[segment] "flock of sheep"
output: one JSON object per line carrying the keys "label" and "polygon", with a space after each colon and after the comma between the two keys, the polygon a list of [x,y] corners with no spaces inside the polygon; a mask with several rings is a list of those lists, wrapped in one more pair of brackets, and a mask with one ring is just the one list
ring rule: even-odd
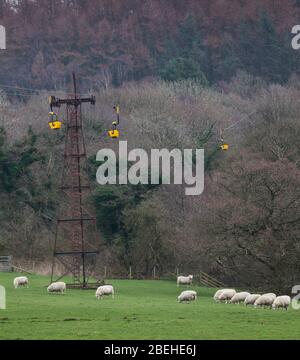
{"label": "flock of sheep", "polygon": [[214,300],[217,302],[223,302],[227,303],[238,304],[242,302],[247,306],[252,304],[255,308],[260,307],[269,307],[275,309],[279,308],[283,308],[287,310],[291,302],[291,297],[286,295],[282,296],[277,296],[273,293],[267,293],[262,295],[260,294],[251,294],[248,292],[237,292],[233,289],[223,289],[217,291],[214,296]]}
{"label": "flock of sheep", "polygon": [[[113,286],[109,285],[98,286],[95,296],[98,299],[102,298],[105,295],[112,295],[112,298],[114,298],[114,290]],[[61,293],[63,294],[66,290],[66,283],[64,282],[54,282],[48,286],[47,291],[50,293]],[[23,277],[19,277],[15,278],[13,283],[15,288],[18,288],[22,286],[29,286],[29,281],[27,277],[25,276],[21,276]]]}
{"label": "flock of sheep", "polygon": [[[221,289],[216,292],[213,298],[216,302],[222,302],[226,303],[239,304],[243,301],[246,306],[253,305],[255,308],[260,307],[271,307],[275,310],[277,308],[283,308],[287,310],[291,302],[290,296],[277,296],[273,293],[269,293],[261,295],[259,294],[251,294],[248,292],[237,292],[233,289]],[[177,299],[179,303],[184,302],[189,302],[197,300],[197,292],[193,290],[186,290],[181,292]],[[95,295],[98,300],[106,296],[111,295],[114,299],[114,288],[110,285],[104,285],[98,287]],[[66,290],[66,283],[62,282],[56,282],[49,285],[47,289],[49,293],[57,292],[64,293]],[[193,275],[187,276],[177,276],[177,286],[184,285],[192,285],[193,279]],[[29,286],[29,279],[25,276],[14,278],[14,287],[17,288],[21,286]]]}
{"label": "flock of sheep", "polygon": [[[275,309],[279,308],[283,308],[287,310],[291,302],[291,297],[286,295],[282,296],[277,296],[273,293],[259,294],[251,294],[248,292],[237,292],[233,289],[219,289],[215,294],[213,298],[217,302],[222,302],[226,303],[239,304],[242,302],[247,306],[252,304],[255,308],[260,307],[269,307]],[[181,293],[178,297],[178,302],[189,301],[195,301],[197,298],[197,292],[190,290],[186,290]],[[182,285],[191,285],[193,280],[193,275],[187,276],[181,276],[177,277],[177,286]]]}

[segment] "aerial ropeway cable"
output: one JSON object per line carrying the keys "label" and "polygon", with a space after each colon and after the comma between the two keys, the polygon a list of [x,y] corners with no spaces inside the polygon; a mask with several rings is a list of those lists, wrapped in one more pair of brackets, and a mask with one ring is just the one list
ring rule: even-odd
{"label": "aerial ropeway cable", "polygon": [[220,149],[223,151],[228,151],[230,146],[228,142],[225,140],[224,133],[230,130],[235,128],[238,124],[244,121],[254,114],[258,112],[256,109],[255,111],[253,111],[249,114],[247,114],[241,119],[232,124],[226,128],[221,130],[220,133]]}

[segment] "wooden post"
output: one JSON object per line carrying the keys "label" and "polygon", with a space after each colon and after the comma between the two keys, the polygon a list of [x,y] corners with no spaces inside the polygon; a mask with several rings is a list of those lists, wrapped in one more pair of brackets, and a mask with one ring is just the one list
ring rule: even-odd
{"label": "wooden post", "polygon": [[180,276],[179,275],[179,268],[177,266],[176,271],[176,277]]}
{"label": "wooden post", "polygon": [[153,271],[153,278],[156,279],[156,266],[154,266]]}
{"label": "wooden post", "polygon": [[104,270],[104,279],[106,279],[107,275],[107,268],[105,265]]}

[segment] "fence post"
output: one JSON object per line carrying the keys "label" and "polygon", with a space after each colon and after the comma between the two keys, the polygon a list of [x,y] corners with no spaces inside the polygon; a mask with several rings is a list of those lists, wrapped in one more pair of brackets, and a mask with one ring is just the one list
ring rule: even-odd
{"label": "fence post", "polygon": [[154,266],[153,271],[153,278],[156,279],[156,266]]}
{"label": "fence post", "polygon": [[180,276],[179,275],[179,268],[177,266],[176,271],[176,277]]}
{"label": "fence post", "polygon": [[107,268],[105,265],[104,270],[104,279],[106,279],[107,275]]}

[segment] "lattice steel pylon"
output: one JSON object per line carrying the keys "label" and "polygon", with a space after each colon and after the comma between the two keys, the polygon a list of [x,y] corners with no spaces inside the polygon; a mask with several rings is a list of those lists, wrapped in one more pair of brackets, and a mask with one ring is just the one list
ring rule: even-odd
{"label": "lattice steel pylon", "polygon": [[[83,103],[95,104],[95,96],[80,97],[77,93],[75,73],[73,73],[74,94],[68,98],[64,99],[60,99],[50,96],[50,104],[51,110],[55,107],[60,107],[66,104],[67,112],[67,116],[64,124],[66,128],[64,158],[61,182],[60,214],[57,220],[53,256],[51,278],[51,282],[60,280],[67,275],[72,275],[74,280],[72,284],[68,284],[68,287],[73,287],[84,288],[95,287],[89,281],[90,273],[95,262],[95,258],[98,253],[97,248],[97,238],[96,221],[95,217],[90,214],[88,202],[88,196],[91,190],[88,177],[85,170],[86,158],[86,150],[84,138],[81,107]],[[56,279],[54,275],[57,260],[61,263],[65,269],[64,274]]]}

